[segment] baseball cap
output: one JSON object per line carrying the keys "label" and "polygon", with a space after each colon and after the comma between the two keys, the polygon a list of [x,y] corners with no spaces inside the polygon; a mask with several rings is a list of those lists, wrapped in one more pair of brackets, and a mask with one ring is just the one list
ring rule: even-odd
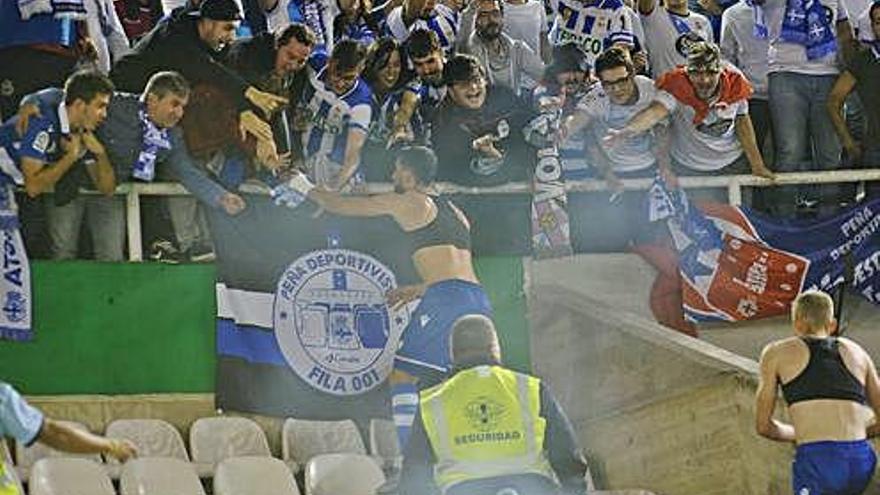
{"label": "baseball cap", "polygon": [[204,0],[200,5],[198,9],[189,13],[190,16],[200,18],[221,21],[237,21],[243,19],[239,6],[235,0]]}

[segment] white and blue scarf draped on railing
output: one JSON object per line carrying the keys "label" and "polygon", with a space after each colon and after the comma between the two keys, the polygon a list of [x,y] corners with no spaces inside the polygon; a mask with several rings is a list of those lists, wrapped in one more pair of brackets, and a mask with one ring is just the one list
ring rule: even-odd
{"label": "white and blue scarf draped on railing", "polygon": [[169,150],[172,146],[168,129],[159,128],[150,120],[145,110],[142,106],[138,113],[143,134],[143,138],[142,147],[137,159],[133,165],[132,176],[136,179],[149,182],[153,180],[155,176],[155,169],[158,153],[162,150]]}
{"label": "white and blue scarf draped on railing", "polygon": [[836,52],[837,44],[832,20],[828,14],[825,6],[818,0],[787,0],[781,31],[781,39],[787,42],[799,44],[805,47],[807,58],[811,60],[819,59]]}
{"label": "white and blue scarf draped on railing", "polygon": [[2,252],[3,262],[0,268],[1,275],[0,280],[0,339],[23,341],[33,339],[32,318],[32,302],[31,282],[29,261],[19,227],[18,211],[14,196],[14,186],[23,184],[22,174],[4,148],[0,147],[0,242],[2,242]]}
{"label": "white and blue scarf draped on railing", "polygon": [[76,20],[81,20],[86,18],[87,14],[83,0],[17,0],[20,13],[22,20],[27,20],[34,15],[43,14],[50,14],[59,19],[69,18]]}

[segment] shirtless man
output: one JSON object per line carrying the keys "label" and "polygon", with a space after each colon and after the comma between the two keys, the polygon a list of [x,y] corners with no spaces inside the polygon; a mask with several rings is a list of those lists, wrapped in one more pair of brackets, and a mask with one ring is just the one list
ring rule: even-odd
{"label": "shirtless man", "polygon": [[[763,350],[760,360],[760,380],[756,400],[756,427],[759,434],[772,440],[783,442],[794,442],[797,446],[792,476],[793,490],[796,495],[860,494],[865,490],[874,472],[876,456],[867,438],[878,434],[880,427],[876,419],[880,414],[880,385],[874,363],[864,349],[850,339],[835,337],[836,322],[833,316],[833,301],[827,294],[817,291],[808,291],[797,297],[792,307],[792,317],[795,336],[770,343]],[[788,405],[792,424],[786,424],[772,417],[777,400],[777,384],[781,385],[783,396]]]}
{"label": "shirtless man", "polygon": [[473,268],[468,220],[461,211],[448,200],[432,192],[432,185],[436,170],[436,157],[428,147],[412,146],[399,151],[392,178],[395,189],[393,193],[365,196],[345,195],[313,188],[303,176],[297,176],[288,183],[289,187],[312,200],[326,210],[339,215],[370,217],[390,215],[411,239],[414,247],[412,258],[422,283],[398,288],[388,294],[389,304],[395,307],[421,297],[402,336],[403,344],[397,352],[391,377],[394,414],[402,447],[406,445],[409,430],[414,420],[418,398],[417,390],[438,384],[450,369],[448,334],[454,323],[462,316],[476,314],[491,316],[491,303],[479,283]]}

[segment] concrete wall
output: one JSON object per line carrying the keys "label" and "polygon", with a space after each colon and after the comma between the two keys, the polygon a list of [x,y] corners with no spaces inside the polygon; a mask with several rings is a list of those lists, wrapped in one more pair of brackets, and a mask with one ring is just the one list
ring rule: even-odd
{"label": "concrete wall", "polygon": [[754,391],[757,384],[757,363],[710,344],[666,329],[651,321],[559,287],[531,283],[527,290],[531,336],[531,353],[534,372],[545,379],[566,410],[592,463],[600,488],[644,488],[665,495],[766,495],[791,493],[789,473],[793,447],[761,439],[754,432]]}
{"label": "concrete wall", "polygon": [[[614,254],[587,254],[553,260],[536,261],[528,259],[524,260],[524,273],[528,284],[553,286],[605,303],[617,309],[653,319],[648,303],[652,284],[656,274],[655,270],[638,256],[633,254],[618,253]],[[764,345],[773,340],[790,335],[791,331],[787,315],[750,322],[704,325],[699,329],[701,339],[740,355],[757,360]],[[871,355],[880,357],[880,308],[857,294],[848,294],[844,304],[844,319],[847,323],[847,336],[862,344]]]}

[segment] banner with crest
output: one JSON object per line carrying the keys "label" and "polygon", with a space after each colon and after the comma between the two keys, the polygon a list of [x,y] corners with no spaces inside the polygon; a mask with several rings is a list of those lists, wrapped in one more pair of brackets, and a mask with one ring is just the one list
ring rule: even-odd
{"label": "banner with crest", "polygon": [[341,218],[324,213],[316,218],[314,208],[306,204],[294,210],[274,205],[267,198],[250,196],[246,210],[234,217],[212,212],[210,220],[217,252],[216,317],[217,354],[216,399],[218,408],[308,419],[341,419],[358,415],[362,418],[387,416],[390,412],[385,385],[402,332],[409,320],[406,308],[394,312],[386,305],[385,293],[396,286],[417,282],[406,237],[392,219]]}

